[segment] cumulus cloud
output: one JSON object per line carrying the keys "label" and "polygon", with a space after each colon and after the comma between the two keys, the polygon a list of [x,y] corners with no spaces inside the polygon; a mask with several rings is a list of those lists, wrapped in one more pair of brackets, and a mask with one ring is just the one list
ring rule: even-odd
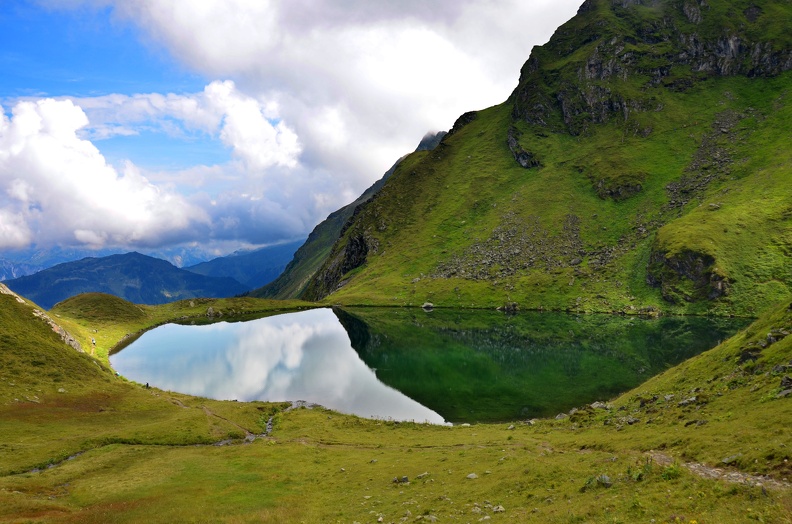
{"label": "cumulus cloud", "polygon": [[280,115],[300,138],[305,166],[322,169],[344,179],[360,192],[379,176],[400,156],[411,150],[426,131],[448,129],[460,113],[502,102],[516,85],[520,69],[534,45],[546,42],[556,27],[573,15],[581,0],[403,0],[399,2],[289,0],[205,0],[198,2],[143,0],[47,0],[53,5],[112,5],[117,17],[135,23],[154,41],[166,47],[179,61],[209,78],[232,78],[242,92],[279,103]]}
{"label": "cumulus cloud", "polygon": [[77,136],[78,131],[89,123],[85,113],[71,101],[44,99],[36,101],[21,101],[14,106],[10,118],[3,114],[0,123],[0,216],[0,248],[22,247],[34,239],[38,242],[67,239],[74,243],[100,246],[105,244],[138,245],[163,243],[178,236],[193,224],[208,221],[208,215],[178,194],[153,185],[129,162],[121,173],[108,164],[93,143]]}
{"label": "cumulus cloud", "polygon": [[244,162],[251,172],[262,171],[273,166],[296,167],[301,148],[297,135],[279,116],[277,104],[273,101],[262,101],[240,92],[232,80],[218,81],[209,83],[202,92],[186,94],[164,94],[155,93],[128,95],[114,94],[98,97],[73,99],[90,117],[91,125],[86,128],[87,138],[99,140],[118,135],[136,134],[136,126],[142,125],[173,135],[201,132],[218,137],[232,152],[235,157]]}

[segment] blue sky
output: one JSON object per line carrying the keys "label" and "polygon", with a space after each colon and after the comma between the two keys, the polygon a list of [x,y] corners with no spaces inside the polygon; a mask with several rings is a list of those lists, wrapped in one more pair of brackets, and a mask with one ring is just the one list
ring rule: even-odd
{"label": "blue sky", "polygon": [[127,93],[175,91],[193,92],[202,89],[206,82],[204,78],[184,68],[159,46],[144,44],[142,32],[129,22],[112,19],[112,9],[108,7],[100,9],[45,9],[34,3],[7,1],[0,10],[0,46],[3,71],[0,84],[4,98],[27,96],[94,96],[113,93]]}
{"label": "blue sky", "polygon": [[577,0],[403,0],[399,2],[276,0],[199,0],[187,2],[156,0],[20,0],[0,3],[0,101],[4,114],[0,127],[0,253],[33,245],[87,248],[150,249],[199,244],[219,252],[301,238],[329,213],[354,199],[404,154],[411,151],[426,132],[448,129],[459,114],[503,102],[516,84],[520,68],[534,46],[547,40],[555,27],[575,14]]}
{"label": "blue sky", "polygon": [[[161,45],[146,43],[145,35],[129,21],[112,18],[112,8],[46,9],[39,5],[23,2],[10,2],[0,12],[0,67],[4,71],[0,78],[0,102],[8,110],[6,102],[25,97],[90,97],[117,93],[130,95],[138,93],[163,92],[191,93],[201,91],[208,82],[206,78],[182,66]],[[162,133],[141,131],[139,136],[113,138],[95,142],[109,161],[115,164],[130,158],[140,165],[154,169],[177,169],[199,164],[216,164],[230,160],[230,150],[205,133],[195,133],[184,138],[174,139]]]}

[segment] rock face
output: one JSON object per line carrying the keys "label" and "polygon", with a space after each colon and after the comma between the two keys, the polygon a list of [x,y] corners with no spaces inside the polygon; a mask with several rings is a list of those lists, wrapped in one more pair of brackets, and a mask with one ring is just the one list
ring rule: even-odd
{"label": "rock face", "polygon": [[514,157],[518,164],[524,168],[529,168],[542,166],[540,162],[533,153],[524,150],[519,143],[519,137],[521,133],[516,127],[512,126],[509,130],[507,138],[507,144]]}
{"label": "rock face", "polygon": [[714,267],[715,260],[711,255],[689,251],[673,255],[660,251],[653,251],[648,268],[647,283],[660,288],[663,298],[672,303],[678,303],[683,300],[689,302],[701,299],[713,300],[728,294],[731,282]]}
{"label": "rock face", "polygon": [[308,285],[302,295],[306,300],[319,300],[346,284],[344,277],[348,273],[364,264],[370,251],[376,252],[378,248],[377,241],[364,233],[353,233],[348,237],[347,241],[339,251],[331,253],[331,256],[322,269]]}
{"label": "rock face", "polygon": [[[522,70],[520,84],[512,96],[514,119],[557,129],[562,128],[574,135],[585,133],[591,125],[617,119],[627,122],[631,114],[656,110],[658,101],[624,86],[637,79],[646,86],[664,85],[672,89],[685,90],[692,85],[691,78],[676,78],[674,71],[686,67],[697,77],[743,75],[752,77],[773,76],[792,69],[792,50],[778,47],[759,29],[766,15],[761,7],[754,5],[730,16],[730,23],[724,25],[719,7],[702,0],[686,0],[682,2],[668,2],[653,0],[586,0],[579,11],[579,27],[568,23],[553,36],[567,45],[560,48],[584,54],[573,75],[551,75],[540,65],[560,58],[536,48]],[[603,13],[613,14],[616,20],[628,23],[633,20],[636,6],[649,6],[659,12],[657,16],[632,26],[617,25]],[[652,129],[639,127],[634,132],[648,135]]]}

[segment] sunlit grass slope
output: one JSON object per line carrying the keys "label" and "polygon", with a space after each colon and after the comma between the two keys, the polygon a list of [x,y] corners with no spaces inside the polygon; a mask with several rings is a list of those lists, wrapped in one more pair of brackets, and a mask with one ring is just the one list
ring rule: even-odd
{"label": "sunlit grass slope", "polygon": [[[485,516],[500,522],[710,522],[790,522],[792,492],[783,479],[790,477],[790,397],[778,398],[792,351],[792,311],[788,302],[770,312],[739,335],[611,402],[611,409],[584,408],[565,419],[449,427],[359,419],[319,408],[284,411],[283,405],[213,401],[144,388],[121,379],[50,335],[51,329],[31,314],[33,307],[1,294],[3,339],[0,390],[0,522],[363,522],[478,521]],[[68,319],[82,341],[99,325],[111,345],[124,333],[190,312],[204,315],[208,304],[148,307],[143,321],[131,306],[95,294],[62,306],[60,321]],[[702,478],[685,465],[694,462],[734,473],[770,475],[761,486]],[[271,416],[274,424],[272,434],[243,445],[246,434],[262,434]],[[116,309],[123,318],[117,321],[103,316],[99,303]],[[276,303],[248,301],[245,307],[272,308]],[[214,309],[232,309],[231,304],[214,302]],[[406,475],[410,484],[392,482]]]}

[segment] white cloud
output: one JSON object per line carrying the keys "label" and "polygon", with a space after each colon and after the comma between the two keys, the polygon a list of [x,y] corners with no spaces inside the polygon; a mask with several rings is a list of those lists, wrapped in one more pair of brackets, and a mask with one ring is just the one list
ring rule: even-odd
{"label": "white cloud", "polygon": [[218,137],[232,152],[235,157],[245,163],[250,172],[258,172],[274,166],[296,167],[302,149],[296,134],[279,116],[277,104],[273,101],[261,101],[239,91],[232,80],[221,81],[217,80],[207,85],[202,93],[162,95],[158,93],[127,95],[115,94],[90,98],[71,98],[74,102],[86,111],[91,123],[86,129],[86,137],[96,141],[116,135],[131,135],[137,133],[136,129],[143,126],[172,135],[186,135],[198,132]]}
{"label": "white cloud", "polygon": [[34,239],[41,243],[54,240],[100,246],[109,243],[125,245],[157,244],[179,236],[195,222],[206,222],[208,217],[203,211],[191,205],[180,195],[162,189],[152,184],[129,162],[121,174],[105,162],[104,158],[92,143],[78,136],[77,131],[89,124],[85,113],[69,100],[43,99],[36,101],[23,101],[15,104],[10,119],[3,113],[0,128],[0,212],[3,226],[0,230],[0,248],[20,247]]}
{"label": "white cloud", "polygon": [[249,170],[262,170],[274,166],[296,167],[298,156],[301,150],[297,136],[283,121],[272,122],[277,118],[276,106],[272,105],[262,107],[262,104],[253,98],[242,94],[237,91],[232,81],[212,82],[203,92],[208,105],[218,113],[224,115],[220,135],[221,140],[234,150],[234,154],[246,164]]}
{"label": "white cloud", "polygon": [[[461,113],[502,102],[516,85],[520,69],[534,45],[546,42],[556,27],[573,15],[581,0],[403,0],[399,2],[372,2],[368,0],[321,1],[207,0],[188,2],[152,0],[83,0],[86,4],[113,5],[116,15],[137,25],[153,40],[166,47],[179,61],[209,78],[232,78],[240,90],[256,98],[280,102],[280,116],[299,135],[307,168],[319,168],[342,178],[361,192],[403,154],[410,151],[426,131],[447,129]],[[338,115],[337,125],[328,125],[327,115]],[[74,4],[76,0],[48,0],[53,4]]]}

